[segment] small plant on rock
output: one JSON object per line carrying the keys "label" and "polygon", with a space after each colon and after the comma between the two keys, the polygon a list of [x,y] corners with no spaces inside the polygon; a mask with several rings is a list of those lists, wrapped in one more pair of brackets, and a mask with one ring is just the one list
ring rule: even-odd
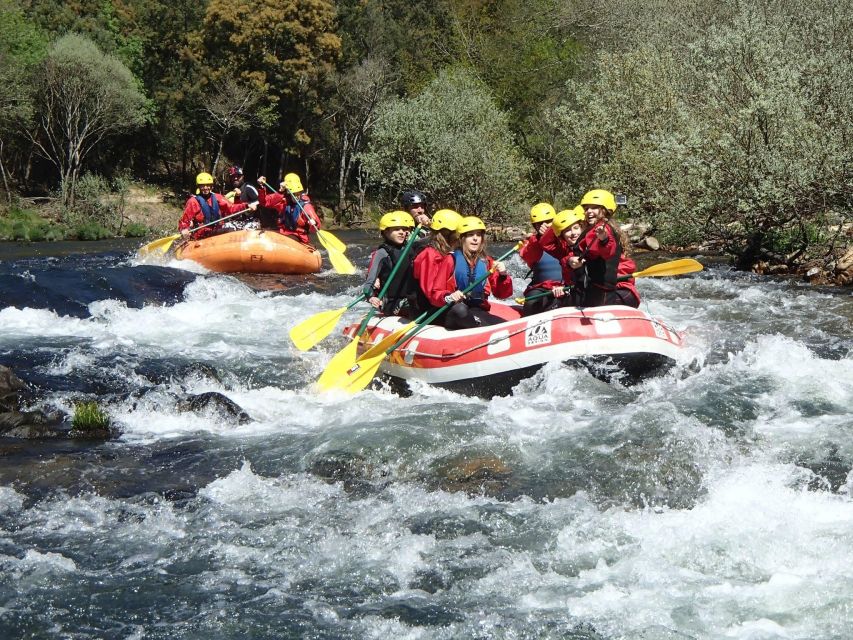
{"label": "small plant on rock", "polygon": [[84,433],[89,433],[108,430],[110,422],[108,417],[99,406],[97,402],[91,401],[86,402],[79,402],[75,404],[75,410],[72,419],[72,431]]}

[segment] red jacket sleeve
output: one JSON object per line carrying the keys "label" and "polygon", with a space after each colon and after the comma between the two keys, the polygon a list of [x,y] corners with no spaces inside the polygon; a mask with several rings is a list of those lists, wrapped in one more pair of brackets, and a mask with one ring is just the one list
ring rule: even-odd
{"label": "red jacket sleeve", "polygon": [[[513,295],[513,285],[511,276],[508,273],[502,274],[495,272],[491,273],[487,281],[486,292],[500,299],[506,299]],[[493,268],[495,261],[492,257],[487,257],[487,267],[490,271]]]}
{"label": "red jacket sleeve", "polygon": [[544,250],[541,244],[539,236],[535,233],[530,235],[525,243],[519,251],[519,255],[524,261],[531,269],[542,257]]}
{"label": "red jacket sleeve", "polygon": [[617,243],[611,226],[605,224],[603,226],[607,233],[607,238],[603,241],[599,240],[595,230],[599,225],[590,228],[586,234],[583,241],[583,256],[587,259],[598,259],[607,260],[615,256]]}
{"label": "red jacket sleeve", "polygon": [[177,229],[182,230],[192,228],[194,218],[198,223],[197,215],[201,214],[201,223],[203,223],[203,214],[196,198],[191,196],[186,203],[182,216],[179,221]]}
{"label": "red jacket sleeve", "polygon": [[539,239],[539,243],[543,250],[559,260],[563,258],[567,255],[567,251],[563,242],[559,241],[554,233],[553,228],[548,228],[545,232]]}
{"label": "red jacket sleeve", "polygon": [[413,274],[419,285],[420,289],[432,306],[440,307],[445,304],[444,298],[457,289],[454,273],[454,263],[452,254],[443,256],[433,247],[427,247],[414,259]]}
{"label": "red jacket sleeve", "polygon": [[[299,203],[301,206],[301,215],[312,220],[318,230],[321,226],[321,221],[312,204],[308,196],[304,195],[300,196]],[[306,227],[314,226],[306,218]]]}
{"label": "red jacket sleeve", "polygon": [[216,198],[220,208],[220,215],[224,217],[224,216],[247,210],[246,204],[240,201],[232,203],[225,199],[225,197],[220,194],[214,194],[215,199]]}
{"label": "red jacket sleeve", "polygon": [[630,290],[639,302],[641,299],[639,293],[636,287],[636,280],[632,277],[622,281],[618,280],[619,278],[627,276],[637,271],[636,263],[630,258],[623,255],[620,259],[617,269],[617,283],[616,287]]}
{"label": "red jacket sleeve", "polygon": [[266,189],[259,189],[259,206],[269,208],[275,210],[279,215],[284,207],[284,198],[281,194],[275,193],[270,194],[266,192]]}

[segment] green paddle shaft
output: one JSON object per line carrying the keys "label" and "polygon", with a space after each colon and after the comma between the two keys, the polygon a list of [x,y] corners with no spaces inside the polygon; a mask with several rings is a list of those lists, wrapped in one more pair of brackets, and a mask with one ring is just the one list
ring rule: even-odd
{"label": "green paddle shaft", "polygon": [[[399,256],[383,286],[380,291],[378,296],[380,300],[385,296],[394,278],[411,248],[418,236],[421,226],[417,225],[411,232],[409,238]],[[366,330],[369,321],[377,311],[376,307],[372,307],[360,325],[355,335],[356,338],[360,337]]]}

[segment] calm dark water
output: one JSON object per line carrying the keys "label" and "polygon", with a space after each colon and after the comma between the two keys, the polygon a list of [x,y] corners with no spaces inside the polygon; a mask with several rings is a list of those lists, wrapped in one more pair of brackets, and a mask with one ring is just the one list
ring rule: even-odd
{"label": "calm dark water", "polygon": [[[122,435],[108,444],[3,441],[0,446],[0,637],[113,638],[763,638],[842,639],[853,629],[853,513],[848,476],[853,465],[853,299],[848,292],[818,290],[714,267],[694,276],[639,280],[645,308],[687,334],[685,362],[662,377],[629,387],[601,382],[582,369],[557,364],[522,382],[511,397],[482,400],[422,386],[406,399],[381,389],[346,397],[319,395],[309,386],[345,341],[336,334],[305,354],[290,347],[287,330],[313,312],[344,306],[357,295],[360,276],[222,276],[180,263],[142,264],[133,255],[138,242],[0,246],[0,363],[11,367],[37,391],[36,408],[67,413],[79,399],[98,399]],[[247,423],[213,410],[194,413],[177,410],[183,397],[211,391],[226,395],[251,416]],[[352,261],[364,267],[374,240],[368,233],[343,232]],[[519,291],[525,269],[513,262]],[[643,267],[667,257],[644,256]]]}

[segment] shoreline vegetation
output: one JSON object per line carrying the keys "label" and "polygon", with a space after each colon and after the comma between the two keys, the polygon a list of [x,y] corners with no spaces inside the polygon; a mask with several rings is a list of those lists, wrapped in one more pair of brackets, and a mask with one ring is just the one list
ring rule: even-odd
{"label": "shoreline vegetation", "polygon": [[428,195],[432,209],[449,208],[482,217],[504,237],[525,235],[529,206],[543,200],[568,209],[591,187],[627,194],[630,204],[617,220],[630,224],[632,240],[639,248],[729,255],[736,269],[774,275],[790,274],[817,284],[851,285],[853,274],[853,0],[723,0],[717,4],[687,0],[555,0],[472,2],[457,0],[391,0],[381,3],[346,0],[317,0],[307,12],[298,4],[259,0],[253,12],[237,14],[226,0],[165,7],[147,0],[82,0],[71,13],[60,3],[0,1],[0,239],[23,241],[151,237],[172,233],[197,172],[211,172],[221,192],[229,191],[227,168],[240,164],[249,180],[299,173],[331,229],[362,228],[398,206],[400,192],[415,187]]}

